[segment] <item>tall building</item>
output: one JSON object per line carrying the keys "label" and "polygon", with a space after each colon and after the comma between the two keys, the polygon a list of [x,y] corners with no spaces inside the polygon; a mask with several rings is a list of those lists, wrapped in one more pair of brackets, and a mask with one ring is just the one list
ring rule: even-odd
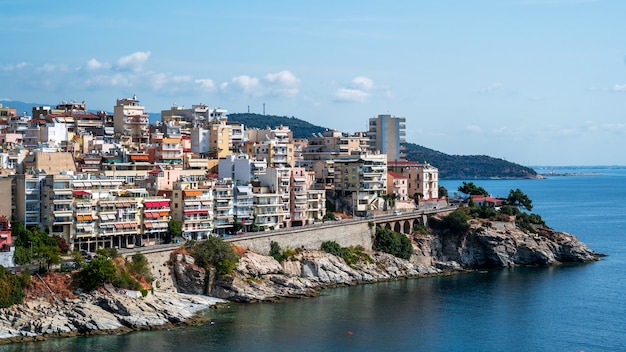
{"label": "tall building", "polygon": [[405,148],[401,145],[406,142],[404,138],[406,134],[405,129],[406,118],[400,117],[400,118],[390,115],[377,115],[377,116],[369,119],[369,127],[368,132],[370,148],[373,151],[378,151],[379,153],[386,154],[389,161],[397,161],[404,160],[405,156],[402,152]]}
{"label": "tall building", "polygon": [[139,99],[138,101],[135,95],[131,98],[116,99],[118,100],[114,109],[114,130],[116,134],[127,136],[128,139],[137,146],[148,143],[148,124],[149,126],[148,116],[145,112],[145,108],[139,104]]}

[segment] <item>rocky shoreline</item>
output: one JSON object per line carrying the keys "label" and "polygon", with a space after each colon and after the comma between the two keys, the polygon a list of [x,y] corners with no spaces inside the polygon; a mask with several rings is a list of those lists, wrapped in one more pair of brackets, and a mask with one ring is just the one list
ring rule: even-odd
{"label": "rocky shoreline", "polygon": [[573,235],[545,228],[539,233],[528,233],[516,227],[514,222],[492,222],[470,221],[471,230],[464,234],[440,232],[410,235],[415,250],[410,260],[401,259],[388,254],[370,251],[372,262],[361,262],[349,266],[342,258],[317,250],[302,250],[280,263],[272,257],[248,251],[244,253],[233,273],[225,276],[217,277],[196,266],[189,255],[176,254],[173,259],[173,277],[179,290],[191,293],[202,293],[232,301],[242,302],[265,301],[286,297],[304,297],[317,295],[321,289],[329,287],[361,284],[409,278],[427,277],[476,270],[517,266],[544,266],[570,262],[584,263],[598,260],[601,256],[590,249]]}
{"label": "rocky shoreline", "polygon": [[230,301],[239,302],[271,301],[283,298],[316,296],[324,288],[403,279],[446,275],[462,272],[523,265],[544,266],[567,262],[592,262],[602,257],[572,235],[546,228],[538,233],[525,232],[515,226],[515,222],[490,222],[470,221],[471,230],[463,234],[432,231],[426,234],[409,235],[415,249],[410,260],[401,259],[385,253],[367,251],[371,259],[350,265],[343,259],[319,250],[300,250],[280,263],[272,257],[249,251],[244,252],[235,270],[229,275],[219,276],[196,265],[192,256],[177,252],[160,263],[152,263],[155,270],[164,275],[163,268],[168,266],[170,274],[161,276],[161,288],[143,298],[130,297],[115,290],[111,287],[77,297],[51,300],[36,300],[0,310],[0,343],[42,340],[52,337],[121,333],[139,330],[163,329],[177,325],[198,323],[199,312]]}
{"label": "rocky shoreline", "polygon": [[212,297],[179,293],[156,292],[143,298],[135,298],[108,290],[103,290],[87,294],[83,294],[74,299],[65,299],[53,302],[42,300],[31,301],[0,310],[0,343],[7,343],[45,340],[50,337],[66,337],[82,335],[114,334],[142,330],[164,329],[183,324],[192,324],[200,321],[199,312],[226,302],[221,299]]}

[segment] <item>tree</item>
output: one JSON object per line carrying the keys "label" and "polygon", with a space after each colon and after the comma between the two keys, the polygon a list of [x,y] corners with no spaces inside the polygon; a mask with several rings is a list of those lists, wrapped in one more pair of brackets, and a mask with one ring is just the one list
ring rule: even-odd
{"label": "tree", "polygon": [[409,260],[413,252],[413,247],[409,238],[403,234],[381,227],[377,227],[376,230],[375,237],[373,245],[373,249],[379,251],[394,255],[394,256]]}
{"label": "tree", "polygon": [[41,264],[46,264],[46,269],[49,270],[52,264],[60,264],[62,261],[61,256],[61,252],[59,247],[55,245],[42,245],[38,247],[36,256],[40,263]]}
{"label": "tree", "polygon": [[470,228],[468,221],[468,217],[466,213],[459,209],[457,209],[442,219],[442,225],[446,228],[454,232],[466,233]]}
{"label": "tree", "polygon": [[384,204],[385,210],[389,207],[393,209],[394,207],[395,209],[395,202],[397,198],[397,195],[394,193],[390,193],[392,194],[386,194],[381,196],[381,197],[384,201]]}
{"label": "tree", "polygon": [[173,219],[172,219],[168,222],[167,237],[164,242],[170,243],[173,239],[182,235],[182,226],[180,222]]}
{"label": "tree", "polygon": [[223,275],[230,273],[235,267],[239,259],[239,255],[235,251],[231,244],[224,241],[221,237],[210,236],[207,240],[197,244],[191,249],[191,253],[194,258],[197,265],[206,268],[214,267],[218,275]]}
{"label": "tree", "polygon": [[439,186],[438,189],[438,195],[440,198],[444,198],[448,197],[448,189],[443,186]]}
{"label": "tree", "polygon": [[485,189],[476,185],[472,182],[467,183],[463,181],[462,186],[459,186],[458,191],[464,194],[469,195],[477,195],[488,196],[489,194]]}
{"label": "tree", "polygon": [[115,277],[117,270],[112,260],[103,256],[99,256],[95,258],[81,270],[79,274],[80,286],[87,291],[92,291],[104,283],[112,281]]}
{"label": "tree", "polygon": [[517,207],[522,207],[530,211],[531,211],[533,207],[532,204],[532,200],[518,188],[515,190],[510,190],[507,200],[508,204]]}

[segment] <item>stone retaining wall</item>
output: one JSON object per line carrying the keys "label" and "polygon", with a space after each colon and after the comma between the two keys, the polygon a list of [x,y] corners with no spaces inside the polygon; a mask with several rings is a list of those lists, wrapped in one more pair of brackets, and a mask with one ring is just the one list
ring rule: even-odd
{"label": "stone retaining wall", "polygon": [[231,242],[235,245],[249,249],[260,254],[269,254],[270,248],[270,243],[273,241],[278,243],[282,249],[290,248],[319,249],[322,243],[326,241],[334,241],[343,247],[356,246],[361,246],[369,250],[372,248],[372,243],[373,229],[368,225],[368,221],[359,220],[355,221],[346,220],[342,221],[334,221],[319,225],[302,227],[293,227],[280,231],[276,231],[268,232],[267,235],[259,234],[252,236],[241,237],[233,236],[225,240]]}

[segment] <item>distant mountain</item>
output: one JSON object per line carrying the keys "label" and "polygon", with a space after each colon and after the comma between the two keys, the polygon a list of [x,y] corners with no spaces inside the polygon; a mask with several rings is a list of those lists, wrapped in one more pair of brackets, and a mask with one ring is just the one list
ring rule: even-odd
{"label": "distant mountain", "polygon": [[[405,143],[405,153],[410,161],[426,162],[438,168],[440,179],[481,179],[504,178],[536,178],[537,174],[533,169],[503,160],[483,155],[450,155],[411,143]],[[294,138],[308,138],[311,134],[324,132],[327,128],[314,125],[294,117],[285,117],[247,113],[234,113],[228,115],[229,120],[242,123],[248,127],[257,128],[275,127],[280,125],[289,126],[293,132]]]}
{"label": "distant mountain", "polygon": [[6,101],[0,100],[0,104],[5,108],[16,108],[17,112],[17,115],[24,115],[25,112],[27,116],[32,116],[32,108],[35,106],[55,106],[58,104],[51,104],[31,103],[27,103],[19,101]]}
{"label": "distant mountain", "polygon": [[293,133],[294,138],[308,138],[314,133],[322,133],[328,129],[325,127],[317,126],[302,120],[292,117],[269,115],[265,115],[250,113],[232,113],[228,115],[228,120],[243,123],[246,127],[263,129],[268,128],[274,128],[281,125],[288,126]]}

